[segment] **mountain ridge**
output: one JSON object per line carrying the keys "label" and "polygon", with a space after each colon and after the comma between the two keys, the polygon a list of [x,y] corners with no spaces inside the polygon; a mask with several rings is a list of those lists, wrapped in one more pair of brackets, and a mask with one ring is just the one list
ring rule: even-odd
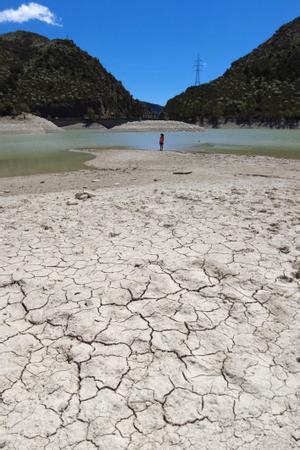
{"label": "mountain ridge", "polygon": [[228,70],[219,78],[203,85],[191,87],[184,92],[168,101],[164,110],[165,116],[171,119],[206,122],[216,126],[221,123],[234,122],[241,124],[261,123],[273,126],[294,126],[300,121],[300,16],[292,21],[284,25],[270,38],[251,52],[234,62]]}
{"label": "mountain ridge", "polygon": [[72,41],[67,39],[50,39],[41,35],[21,30],[0,35],[0,115],[13,114],[24,111],[29,112],[45,117],[55,117],[78,116],[92,121],[103,118],[137,118],[144,114],[145,107],[131,95],[117,79],[103,67],[99,60],[81,49]]}

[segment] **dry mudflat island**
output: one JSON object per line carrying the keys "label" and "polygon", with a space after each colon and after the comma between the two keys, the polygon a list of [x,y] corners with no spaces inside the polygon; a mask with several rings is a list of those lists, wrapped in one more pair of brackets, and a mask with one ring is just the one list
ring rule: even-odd
{"label": "dry mudflat island", "polygon": [[167,132],[182,132],[180,131],[189,132],[195,132],[204,131],[204,128],[197,125],[180,121],[172,120],[142,120],[136,121],[127,122],[121,125],[115,126],[112,129],[112,131],[125,132],[129,131],[134,132],[158,132],[162,131]]}
{"label": "dry mudflat island", "polygon": [[300,293],[300,161],[244,156],[141,151],[111,150],[91,150],[95,157],[87,169],[77,172],[0,179],[0,390],[0,447],[9,450],[108,450],[297,449],[300,443],[300,412],[299,389],[300,359],[299,311]]}

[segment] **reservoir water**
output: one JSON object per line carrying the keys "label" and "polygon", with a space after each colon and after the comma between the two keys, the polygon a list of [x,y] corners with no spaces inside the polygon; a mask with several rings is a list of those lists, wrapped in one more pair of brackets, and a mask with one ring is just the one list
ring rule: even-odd
{"label": "reservoir water", "polygon": [[[69,130],[64,132],[41,135],[28,135],[0,136],[0,177],[77,170],[84,167],[84,162],[91,159],[91,155],[81,152],[69,152],[70,149],[124,147],[145,150],[158,150],[159,132],[119,132],[92,130]],[[211,129],[204,132],[175,132],[165,133],[165,149],[170,151],[183,151],[190,150],[199,152],[212,153],[216,152],[242,154],[256,154],[295,159],[300,159],[300,130],[242,129]]]}

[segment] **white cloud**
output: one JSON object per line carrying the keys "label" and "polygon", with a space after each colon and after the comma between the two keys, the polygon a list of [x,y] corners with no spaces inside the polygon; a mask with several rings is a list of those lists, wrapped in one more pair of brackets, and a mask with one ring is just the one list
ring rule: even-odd
{"label": "white cloud", "polygon": [[61,26],[61,24],[58,20],[54,13],[51,12],[48,7],[39,4],[37,3],[31,2],[27,4],[22,4],[19,8],[15,9],[7,9],[0,12],[0,23],[12,22],[17,23],[22,23],[26,22],[30,20],[38,20],[46,23],[52,25]]}

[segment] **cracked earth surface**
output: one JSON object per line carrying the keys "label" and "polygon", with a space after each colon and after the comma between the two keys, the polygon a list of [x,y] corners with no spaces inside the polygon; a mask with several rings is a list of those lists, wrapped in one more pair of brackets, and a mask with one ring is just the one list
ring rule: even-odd
{"label": "cracked earth surface", "polygon": [[244,449],[290,449],[300,447],[300,336],[299,332],[300,272],[300,228],[299,181],[275,179],[249,179],[227,181],[214,187],[206,183],[162,186],[148,186],[96,192],[96,197],[66,207],[67,200],[74,197],[74,192],[2,198],[0,212],[0,447],[9,450],[63,450]]}

